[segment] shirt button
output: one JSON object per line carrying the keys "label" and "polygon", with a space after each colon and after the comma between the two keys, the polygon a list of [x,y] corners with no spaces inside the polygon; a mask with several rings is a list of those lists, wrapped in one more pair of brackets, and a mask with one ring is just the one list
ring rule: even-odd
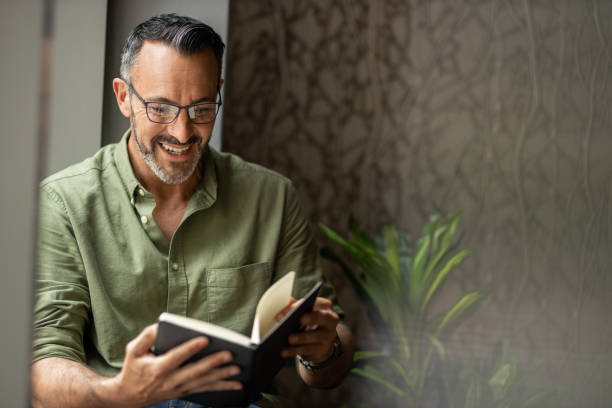
{"label": "shirt button", "polygon": [[132,197],[130,201],[133,206],[135,202],[134,203],[134,198]]}
{"label": "shirt button", "polygon": [[148,222],[148,218],[146,216],[142,216],[141,218],[141,222],[144,224],[147,224]]}
{"label": "shirt button", "polygon": [[179,269],[179,265],[176,263],[172,263],[172,265],[171,266],[174,271],[177,271]]}
{"label": "shirt button", "polygon": [[143,190],[141,188],[140,190],[139,188],[138,193],[140,196],[144,196],[145,194]]}

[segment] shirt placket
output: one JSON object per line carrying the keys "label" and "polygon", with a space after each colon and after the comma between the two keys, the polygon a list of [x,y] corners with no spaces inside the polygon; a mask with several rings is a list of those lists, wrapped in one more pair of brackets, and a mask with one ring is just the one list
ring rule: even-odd
{"label": "shirt placket", "polygon": [[187,315],[188,285],[183,255],[183,249],[181,235],[178,229],[170,244],[157,225],[153,217],[153,212],[156,203],[153,195],[142,188],[143,187],[137,187],[133,195],[132,202],[143,229],[147,235],[159,250],[167,259],[168,294],[167,301],[167,311],[173,313]]}
{"label": "shirt placket", "polygon": [[167,255],[168,248],[168,244],[167,240],[157,225],[153,217],[153,211],[156,204],[155,197],[141,187],[135,188],[135,190],[131,201],[143,229],[146,234],[159,250]]}
{"label": "shirt placket", "polygon": [[175,233],[170,246],[168,261],[168,288],[167,311],[173,313],[187,316],[188,294],[188,284],[186,271],[185,267],[182,235],[179,228]]}

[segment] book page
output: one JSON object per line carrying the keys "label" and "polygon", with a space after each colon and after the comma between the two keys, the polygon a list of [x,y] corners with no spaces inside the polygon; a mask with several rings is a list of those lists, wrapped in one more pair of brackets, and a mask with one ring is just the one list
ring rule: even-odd
{"label": "book page", "polygon": [[161,322],[167,322],[183,328],[202,333],[202,335],[212,336],[238,344],[247,347],[250,345],[250,341],[248,337],[242,334],[223,327],[195,319],[165,312],[159,316],[158,321]]}
{"label": "book page", "polygon": [[251,342],[258,345],[263,337],[278,324],[275,317],[279,312],[289,304],[295,276],[295,272],[291,271],[284,276],[270,287],[268,288],[259,301],[256,310],[254,323],[252,331]]}

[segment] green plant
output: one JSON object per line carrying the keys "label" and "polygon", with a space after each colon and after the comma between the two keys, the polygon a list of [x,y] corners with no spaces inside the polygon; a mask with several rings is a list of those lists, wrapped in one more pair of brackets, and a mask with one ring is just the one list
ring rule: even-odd
{"label": "green plant", "polygon": [[459,265],[473,253],[471,249],[461,249],[453,241],[462,212],[446,216],[436,213],[430,217],[416,245],[412,247],[407,234],[390,225],[384,225],[378,237],[370,237],[354,219],[350,223],[350,237],[346,239],[324,225],[320,226],[329,238],[344,250],[359,267],[359,271],[352,271],[329,247],[322,250],[323,256],[339,264],[353,284],[365,304],[383,344],[388,345],[378,350],[359,351],[355,355],[353,374],[378,386],[382,398],[394,398],[421,407],[428,398],[428,391],[437,386],[430,383],[436,359],[443,358],[445,351],[442,340],[448,337],[456,328],[487,296],[483,291],[473,290],[463,294],[449,309],[435,316],[431,316],[430,309],[433,300],[440,294],[445,283]]}

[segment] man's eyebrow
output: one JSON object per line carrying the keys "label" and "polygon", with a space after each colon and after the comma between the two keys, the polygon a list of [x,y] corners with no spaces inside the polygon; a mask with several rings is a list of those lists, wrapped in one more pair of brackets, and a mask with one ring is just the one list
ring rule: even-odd
{"label": "man's eyebrow", "polygon": [[[183,106],[174,101],[164,97],[152,97],[151,99],[147,99],[147,102],[156,102],[167,103],[179,106]],[[188,105],[192,105],[200,103],[208,102],[212,102],[212,103],[216,102],[216,98],[207,97],[203,97],[193,101]]]}

